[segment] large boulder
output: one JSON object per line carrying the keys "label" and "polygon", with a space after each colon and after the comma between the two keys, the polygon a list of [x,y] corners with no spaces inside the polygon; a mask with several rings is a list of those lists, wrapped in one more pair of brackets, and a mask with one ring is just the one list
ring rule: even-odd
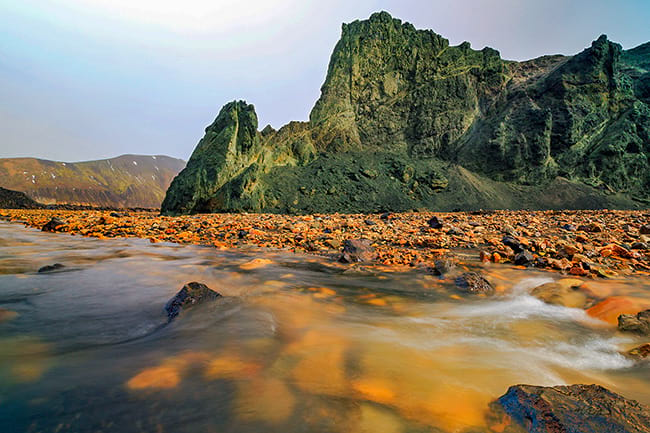
{"label": "large boulder", "polygon": [[168,318],[170,322],[178,316],[182,310],[193,306],[202,303],[215,300],[221,297],[221,296],[218,292],[214,291],[204,284],[196,282],[190,282],[184,286],[179,292],[166,303],[165,308]]}
{"label": "large boulder", "polygon": [[[493,413],[501,414],[501,422],[506,425],[511,424],[530,433],[648,433],[650,429],[650,407],[633,400],[629,400],[598,385],[579,385],[547,387],[524,385],[517,385],[509,388],[507,392],[491,405]],[[513,428],[505,431],[517,431]]]}
{"label": "large boulder", "polygon": [[642,335],[650,335],[650,309],[639,312],[636,315],[632,314],[623,314],[618,317],[618,330],[625,332],[630,332]]}

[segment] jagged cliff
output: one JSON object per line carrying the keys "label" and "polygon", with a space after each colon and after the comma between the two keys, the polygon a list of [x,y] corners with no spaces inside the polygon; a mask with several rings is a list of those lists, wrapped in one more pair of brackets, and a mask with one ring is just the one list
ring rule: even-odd
{"label": "jagged cliff", "polygon": [[10,189],[24,192],[31,198],[43,204],[64,204],[98,206],[158,208],[172,179],[184,166],[184,161],[166,156],[124,155],[111,159],[70,163],[30,158],[0,158],[0,186]]}
{"label": "jagged cliff", "polygon": [[259,132],[254,108],[241,100],[227,104],[208,128],[186,167],[171,184],[161,210],[167,213],[185,213],[245,210],[279,212],[363,212],[427,208],[445,210],[480,208],[564,208],[648,206],[650,195],[650,43],[625,51],[603,35],[576,56],[547,56],[524,62],[502,60],[498,51],[488,48],[473,50],[468,42],[454,46],[431,30],[418,30],[382,11],[365,20],[343,25],[342,35],[332,54],[325,83],[307,122],[292,122],[277,131],[268,126]]}

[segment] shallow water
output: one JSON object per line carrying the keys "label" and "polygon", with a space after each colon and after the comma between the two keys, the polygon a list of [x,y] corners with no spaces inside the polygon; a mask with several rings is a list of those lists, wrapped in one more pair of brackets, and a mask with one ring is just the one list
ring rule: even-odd
{"label": "shallow water", "polygon": [[[548,305],[528,295],[529,290],[560,275],[494,265],[484,269],[501,293],[491,298],[459,297],[450,281],[415,271],[391,273],[390,269],[341,266],[327,259],[258,250],[220,251],[210,248],[151,243],[135,239],[101,240],[40,232],[0,221],[0,308],[17,313],[0,321],[0,423],[3,432],[261,432],[368,432],[483,431],[487,405],[514,384],[550,385],[597,382],[629,398],[650,404],[650,366],[625,359],[619,352],[645,341],[615,332],[615,328],[587,316],[585,311]],[[200,281],[223,294],[226,298],[184,312],[173,322],[165,326],[164,303],[189,281]],[[645,278],[598,283],[610,293],[650,298],[650,282]],[[38,267],[57,262],[67,266],[61,273],[37,274]]]}

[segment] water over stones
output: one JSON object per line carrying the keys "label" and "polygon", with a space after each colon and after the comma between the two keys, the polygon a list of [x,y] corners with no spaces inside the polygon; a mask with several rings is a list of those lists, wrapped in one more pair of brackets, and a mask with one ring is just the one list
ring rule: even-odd
{"label": "water over stones", "polygon": [[578,288],[583,284],[582,280],[569,278],[540,285],[536,287],[532,290],[531,295],[549,304],[558,305],[575,308],[584,308],[588,302],[588,298],[587,294]]}
{"label": "water over stones", "polygon": [[645,343],[628,351],[623,354],[631,359],[638,360],[642,360],[647,359],[650,355],[650,343]]}
{"label": "water over stones", "polygon": [[491,405],[492,411],[505,413],[500,419],[506,425],[513,423],[531,433],[611,433],[616,432],[647,433],[650,425],[650,408],[634,400],[629,400],[598,385],[580,385],[545,387],[525,385],[516,385],[509,388],[507,392]]}
{"label": "water over stones", "polygon": [[204,284],[196,282],[190,282],[184,286],[177,294],[166,303],[165,308],[168,318],[169,323],[178,316],[182,310],[204,302],[213,301],[223,296]]}

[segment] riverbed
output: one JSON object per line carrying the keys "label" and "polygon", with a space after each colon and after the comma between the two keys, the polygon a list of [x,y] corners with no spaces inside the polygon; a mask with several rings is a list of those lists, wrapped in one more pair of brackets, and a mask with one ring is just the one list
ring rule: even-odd
{"label": "riverbed", "polygon": [[[546,304],[528,294],[533,287],[565,277],[559,274],[471,260],[478,255],[461,256],[463,269],[482,271],[497,289],[497,295],[487,297],[464,295],[456,290],[453,279],[431,275],[419,268],[413,269],[340,264],[328,258],[252,247],[227,250],[130,238],[98,239],[44,232],[0,221],[0,347],[0,424],[3,432],[391,432],[487,432],[486,415],[489,403],[515,384],[550,385],[596,382],[628,398],[650,405],[650,364],[631,360],[619,353],[644,342],[641,338],[617,332],[615,327],[587,315],[585,310]],[[183,311],[177,319],[167,324],[163,306],[186,282],[200,281],[223,295],[219,300]],[[650,300],[650,279],[641,275],[595,282],[608,296],[623,295]],[[58,262],[66,267],[49,273],[38,273],[38,268]]]}

